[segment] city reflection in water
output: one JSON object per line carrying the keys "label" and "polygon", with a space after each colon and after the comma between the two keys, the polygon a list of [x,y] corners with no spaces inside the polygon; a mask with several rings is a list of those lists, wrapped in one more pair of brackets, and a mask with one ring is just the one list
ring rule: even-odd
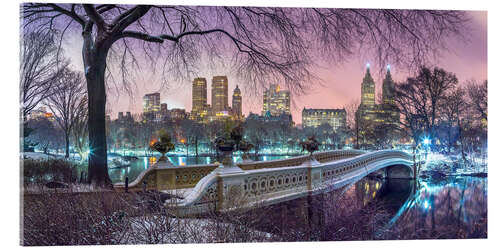
{"label": "city reflection in water", "polygon": [[440,181],[421,181],[419,185],[414,185],[414,181],[392,179],[384,180],[367,177],[354,184],[343,189],[308,197],[301,198],[260,209],[260,214],[265,214],[265,218],[259,218],[261,223],[256,223],[256,228],[282,236],[284,240],[296,241],[311,240],[356,240],[401,239],[451,238],[487,238],[487,179],[468,177],[454,177]]}

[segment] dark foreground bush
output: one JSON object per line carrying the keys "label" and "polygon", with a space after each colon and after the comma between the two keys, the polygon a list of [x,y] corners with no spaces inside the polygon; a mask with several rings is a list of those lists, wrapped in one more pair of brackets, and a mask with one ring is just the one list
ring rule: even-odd
{"label": "dark foreground bush", "polygon": [[38,160],[24,159],[23,162],[23,171],[24,179],[23,181],[25,185],[32,184],[43,184],[51,181],[68,183],[72,183],[77,181],[82,169],[82,166],[63,159]]}
{"label": "dark foreground bush", "polygon": [[[81,192],[80,193],[49,191],[41,193],[24,195],[22,221],[22,239],[21,244],[25,246],[83,245],[124,244],[158,244],[191,243],[236,242],[252,242],[279,241],[270,234],[252,228],[247,226],[257,218],[250,218],[245,213],[245,221],[237,219],[243,217],[243,212],[231,214],[232,223],[228,221],[223,215],[213,214],[199,218],[176,218],[170,215],[175,214],[175,210],[169,210],[163,205],[163,201],[159,195],[155,195],[140,193],[119,193],[112,191],[90,192]],[[264,215],[260,213],[258,219]]]}
{"label": "dark foreground bush", "polygon": [[85,245],[108,244],[115,244],[120,243],[123,233],[126,229],[124,225],[124,220],[127,215],[127,203],[115,193],[111,192],[80,193],[60,192],[48,192],[46,193],[25,195],[23,203],[23,226],[22,231],[23,235],[22,244],[28,246],[61,245]]}

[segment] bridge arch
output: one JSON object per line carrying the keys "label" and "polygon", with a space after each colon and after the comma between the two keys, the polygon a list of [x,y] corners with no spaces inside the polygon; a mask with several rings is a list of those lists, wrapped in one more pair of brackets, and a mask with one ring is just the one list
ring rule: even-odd
{"label": "bridge arch", "polygon": [[376,166],[371,169],[369,169],[368,174],[374,173],[380,175],[384,178],[395,179],[414,179],[414,168],[413,163],[407,160],[399,159],[394,159],[390,161],[386,161],[378,162]]}
{"label": "bridge arch", "polygon": [[[235,166],[228,168],[219,168],[200,180],[190,194],[182,200],[176,201],[174,206],[181,211],[178,215],[200,213],[208,208],[210,204],[214,204],[218,210],[227,210],[233,209],[231,199],[245,201],[245,206],[262,205],[270,205],[305,196],[330,190],[338,189],[357,181],[372,173],[379,171],[385,173],[384,177],[399,179],[413,178],[413,164],[412,157],[405,152],[393,150],[383,150],[363,154],[350,158],[321,163],[314,160],[307,161],[297,166],[293,166],[274,168],[266,168],[254,170],[243,170]],[[280,184],[279,180],[286,180]],[[251,188],[254,183],[255,188]]]}

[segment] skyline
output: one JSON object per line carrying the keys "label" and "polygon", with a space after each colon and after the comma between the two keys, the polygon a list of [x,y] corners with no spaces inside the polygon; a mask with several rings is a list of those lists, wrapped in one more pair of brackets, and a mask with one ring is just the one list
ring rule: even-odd
{"label": "skyline", "polygon": [[[262,109],[262,97],[263,89],[253,89],[244,82],[239,82],[229,67],[220,66],[215,71],[206,68],[190,79],[179,82],[172,83],[166,88],[161,89],[161,80],[157,75],[153,77],[147,66],[143,66],[142,73],[134,76],[136,86],[132,86],[132,97],[124,91],[119,93],[113,89],[108,96],[111,111],[111,117],[116,117],[119,111],[129,111],[133,113],[140,113],[142,109],[142,97],[148,93],[159,92],[161,96],[161,103],[168,103],[169,108],[183,108],[190,112],[192,108],[191,82],[196,77],[210,78],[217,75],[228,75],[228,89],[233,89],[239,84],[243,98],[242,112],[247,116],[250,112],[259,114]],[[342,64],[323,62],[313,71],[323,82],[314,82],[312,87],[307,94],[300,96],[292,93],[291,113],[295,123],[301,123],[301,112],[303,108],[324,108],[335,109],[342,108],[354,101],[360,99],[361,85],[366,63],[372,63],[372,71],[376,86],[376,95],[380,94],[383,76],[379,74],[379,69],[368,56],[360,52],[354,54]],[[441,58],[432,64],[456,74],[461,84],[471,79],[482,81],[487,79],[487,11],[466,11],[471,15],[471,31],[468,38],[471,42],[464,44],[454,38],[449,44],[449,51],[442,52]],[[81,44],[80,34],[76,33],[63,41],[65,55],[70,58],[74,69],[82,69]],[[392,66],[391,73],[395,82],[400,82],[410,75],[405,71]],[[207,95],[207,102],[211,104],[211,95]],[[267,86],[280,83],[268,82]]]}
{"label": "skyline", "polygon": [[405,5],[370,2],[355,6],[348,2],[318,6],[303,3],[299,6],[266,6],[280,3],[208,4],[202,1],[193,3],[50,3],[20,3],[19,50],[20,67],[11,71],[19,71],[20,83],[19,133],[15,150],[20,201],[18,243],[23,246],[84,245],[117,245],[258,242],[366,242],[435,239],[492,239],[490,178],[492,130],[495,106],[488,96],[495,95],[495,59],[491,60],[492,75],[488,76],[488,52],[493,53],[495,41],[488,51],[488,18],[496,17],[494,10],[476,4],[472,7],[438,3],[425,5],[418,1]]}

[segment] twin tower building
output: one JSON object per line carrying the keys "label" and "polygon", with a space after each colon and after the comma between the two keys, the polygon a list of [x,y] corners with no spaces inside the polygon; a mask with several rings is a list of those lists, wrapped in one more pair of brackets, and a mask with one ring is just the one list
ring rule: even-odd
{"label": "twin tower building", "polygon": [[360,123],[364,123],[366,125],[380,125],[395,128],[399,127],[400,117],[400,113],[395,103],[395,84],[391,76],[390,67],[388,64],[385,77],[383,81],[382,90],[382,99],[380,104],[376,104],[375,99],[375,83],[370,73],[369,65],[367,65],[365,76],[364,76],[361,88],[361,101],[356,114]]}
{"label": "twin tower building", "polygon": [[227,76],[214,76],[212,79],[211,92],[212,96],[211,101],[211,105],[207,103],[207,80],[204,78],[194,78],[192,86],[192,105],[191,118],[200,121],[209,121],[231,117],[238,120],[243,118],[242,113],[242,101],[241,92],[238,86],[233,90],[232,101],[232,107],[229,106],[228,97],[228,80]]}
{"label": "twin tower building", "polygon": [[[369,65],[367,65],[366,72],[361,85],[361,102],[356,112],[356,118],[361,134],[366,134],[364,130],[378,126],[384,126],[386,131],[397,129],[399,127],[400,115],[399,111],[395,103],[395,85],[391,75],[390,68],[388,65],[382,88],[382,99],[380,104],[376,104],[375,97],[375,82],[370,73]],[[324,124],[329,124],[335,131],[342,127],[346,127],[346,118],[347,114],[345,109],[308,109],[304,107],[302,114],[302,124],[304,128],[309,127],[315,128]]]}

